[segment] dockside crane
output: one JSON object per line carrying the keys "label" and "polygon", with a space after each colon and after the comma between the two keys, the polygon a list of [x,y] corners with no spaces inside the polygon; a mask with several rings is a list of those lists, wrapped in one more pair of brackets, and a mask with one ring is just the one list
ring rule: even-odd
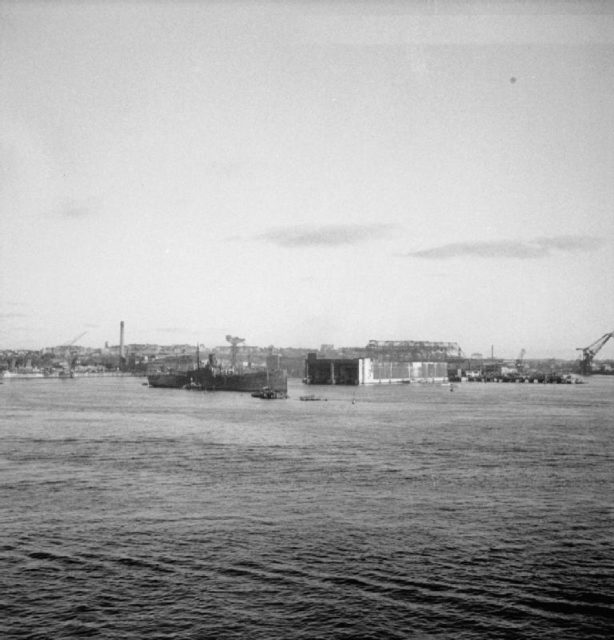
{"label": "dockside crane", "polygon": [[75,362],[76,358],[71,358],[71,352],[70,347],[74,345],[80,339],[87,334],[87,331],[81,333],[74,338],[69,342],[62,345],[64,347],[65,351],[64,357],[68,364],[70,369],[73,369]]}
{"label": "dockside crane", "polygon": [[580,362],[580,370],[583,375],[590,375],[592,371],[592,363],[595,356],[608,341],[610,338],[614,337],[614,331],[606,333],[594,342],[586,347],[582,348],[576,348],[576,350],[582,351],[582,358]]}
{"label": "dockside crane", "polygon": [[231,344],[231,366],[234,370],[236,367],[236,363],[238,347],[238,344],[245,342],[245,339],[230,335],[226,335],[225,337],[227,341]]}

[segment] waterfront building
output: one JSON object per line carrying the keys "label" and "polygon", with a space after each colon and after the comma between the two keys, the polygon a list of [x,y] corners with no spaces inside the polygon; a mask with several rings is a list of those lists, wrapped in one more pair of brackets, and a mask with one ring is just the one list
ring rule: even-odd
{"label": "waterfront building", "polygon": [[305,361],[305,374],[304,381],[308,384],[339,385],[380,384],[394,384],[424,382],[442,382],[448,380],[448,362],[407,362],[375,360],[371,358],[318,358],[317,353],[309,353]]}

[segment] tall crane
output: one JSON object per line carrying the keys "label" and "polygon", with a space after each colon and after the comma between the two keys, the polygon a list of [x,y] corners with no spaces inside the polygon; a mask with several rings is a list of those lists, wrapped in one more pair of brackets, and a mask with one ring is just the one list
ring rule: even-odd
{"label": "tall crane", "polygon": [[595,356],[607,342],[610,338],[614,337],[614,330],[613,332],[606,333],[594,342],[586,347],[582,348],[576,348],[576,350],[582,351],[582,358],[580,362],[580,370],[583,375],[589,375],[592,371],[592,361]]}
{"label": "tall crane", "polygon": [[68,364],[71,370],[74,366],[75,362],[77,359],[76,357],[71,359],[71,352],[70,347],[74,345],[77,341],[87,334],[87,331],[81,333],[74,338],[69,342],[62,345],[64,347],[65,351],[64,357]]}
{"label": "tall crane", "polygon": [[238,344],[245,342],[245,339],[230,335],[226,335],[225,337],[227,341],[231,344],[231,367],[234,369],[236,366],[236,361],[238,348]]}

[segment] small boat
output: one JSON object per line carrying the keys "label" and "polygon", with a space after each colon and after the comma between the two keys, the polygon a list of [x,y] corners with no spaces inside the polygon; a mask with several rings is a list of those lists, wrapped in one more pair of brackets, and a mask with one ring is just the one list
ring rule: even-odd
{"label": "small boat", "polygon": [[299,397],[299,400],[304,401],[325,401],[328,399],[319,397],[314,394],[309,394],[307,395],[303,395]]}
{"label": "small boat", "polygon": [[255,398],[266,399],[287,399],[288,397],[287,392],[273,389],[269,387],[263,387],[260,391],[254,392],[250,395]]}

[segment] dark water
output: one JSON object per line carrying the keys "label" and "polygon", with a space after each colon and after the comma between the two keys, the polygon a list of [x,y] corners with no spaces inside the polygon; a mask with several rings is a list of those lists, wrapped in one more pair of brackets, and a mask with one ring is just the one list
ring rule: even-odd
{"label": "dark water", "polygon": [[[7,381],[0,387],[1,553],[0,638],[288,638],[612,638],[614,634],[614,378],[593,377],[587,386],[462,384],[453,393],[440,385],[305,389],[299,382],[290,386],[291,400],[263,401],[241,394],[149,389],[137,378]],[[328,402],[300,402],[297,397],[308,390],[323,394]]]}

